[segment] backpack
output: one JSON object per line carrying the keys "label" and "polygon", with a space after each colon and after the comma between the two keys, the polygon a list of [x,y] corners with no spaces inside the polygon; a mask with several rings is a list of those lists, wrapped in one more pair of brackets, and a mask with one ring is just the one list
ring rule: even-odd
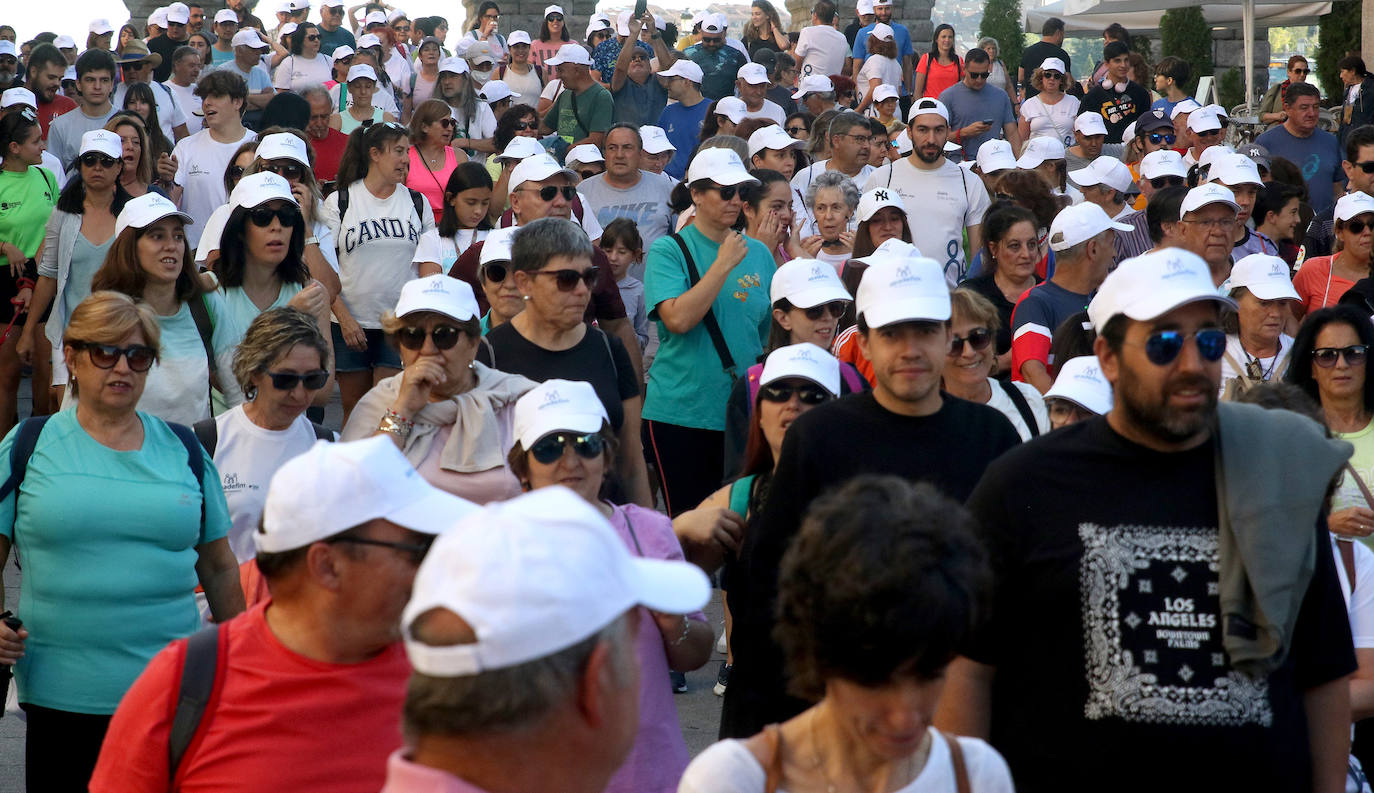
{"label": "backpack", "polygon": [[[349,185],[336,190],[339,196],[338,201],[339,221],[341,228],[350,202],[349,195]],[[411,197],[414,208],[422,226],[423,223],[423,206],[427,200],[422,193],[412,188],[407,187]]]}
{"label": "backpack", "polygon": [[[216,450],[218,435],[217,421],[214,417],[196,422],[192,427],[192,431],[200,444],[213,459]],[[333,442],[335,438],[333,432],[319,424],[311,421],[311,425],[317,440]]]}

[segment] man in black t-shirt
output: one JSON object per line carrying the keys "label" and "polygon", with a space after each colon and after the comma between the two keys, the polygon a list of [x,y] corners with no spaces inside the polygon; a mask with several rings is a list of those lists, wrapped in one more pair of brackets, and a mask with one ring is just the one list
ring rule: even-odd
{"label": "man in black t-shirt", "polygon": [[759,732],[765,724],[783,721],[807,708],[807,703],[787,695],[783,656],[772,637],[779,565],[785,549],[797,531],[812,499],[862,473],[881,473],[930,482],[951,498],[965,499],[990,462],[1020,441],[1010,422],[999,410],[948,396],[940,391],[941,373],[952,342],[950,326],[951,301],[941,264],[919,256],[883,259],[868,267],[856,295],[860,347],[873,366],[875,382],[873,391],[847,396],[805,412],[788,428],[764,508],[747,535],[730,589],[734,662],[723,705],[721,737],[745,737]]}
{"label": "man in black t-shirt", "polygon": [[1343,791],[1350,719],[1348,675],[1355,669],[1349,626],[1324,519],[1324,493],[1351,450],[1308,419],[1283,411],[1216,403],[1225,341],[1219,310],[1231,301],[1218,295],[1205,261],[1175,247],[1128,260],[1105,280],[1088,312],[1099,333],[1094,350],[1115,393],[1111,412],[1026,443],[993,463],[969,500],[992,561],[994,586],[990,617],[963,657],[951,664],[937,722],[943,729],[987,738],[1004,755],[1021,793],[1110,789],[1117,791],[1208,790]]}
{"label": "man in black t-shirt", "polygon": [[1080,105],[1080,113],[1091,112],[1100,114],[1107,128],[1107,143],[1121,143],[1124,131],[1136,118],[1149,109],[1151,102],[1150,94],[1145,88],[1130,79],[1130,51],[1128,45],[1119,41],[1110,41],[1104,47],[1103,54],[1108,66],[1107,76],[1100,84],[1093,86],[1083,98]]}
{"label": "man in black t-shirt", "polygon": [[1042,27],[1041,40],[1024,49],[1018,70],[1017,82],[1022,91],[1021,102],[1039,93],[1031,84],[1035,70],[1048,58],[1059,58],[1065,64],[1066,70],[1065,78],[1061,85],[1068,86],[1074,82],[1071,70],[1071,58],[1062,46],[1065,35],[1065,24],[1062,19],[1052,17],[1046,20]]}

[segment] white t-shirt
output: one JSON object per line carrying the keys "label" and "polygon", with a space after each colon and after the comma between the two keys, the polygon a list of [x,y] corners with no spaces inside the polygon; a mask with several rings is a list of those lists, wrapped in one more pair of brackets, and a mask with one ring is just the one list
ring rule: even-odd
{"label": "white t-shirt", "polygon": [[289,55],[275,69],[273,84],[276,89],[297,92],[310,85],[322,85],[332,79],[332,58],[323,54],[318,54],[313,58],[307,58],[303,56]]}
{"label": "white t-shirt", "polygon": [[[807,201],[810,183],[816,178],[827,171],[829,159],[822,159],[797,172],[791,182],[794,199],[793,208],[797,218],[803,219],[804,224],[803,235],[819,233],[815,228],[814,214]],[[865,164],[857,175],[851,178],[856,186],[862,190],[863,185],[876,169],[869,164]],[[857,224],[856,215],[852,215],[849,224],[850,230],[856,230]]]}
{"label": "white t-shirt", "polygon": [[460,229],[451,237],[441,237],[439,241],[440,259],[439,263],[444,273],[448,273],[458,257],[474,244],[485,240],[489,232],[485,230],[471,229]]}
{"label": "white t-shirt", "polygon": [[184,114],[188,135],[193,135],[203,129],[203,118],[197,114],[201,109],[201,99],[195,95],[195,85],[183,87],[170,80],[163,83],[174,95]]}
{"label": "white t-shirt", "polygon": [[[162,83],[148,83],[155,98],[160,128],[169,141],[175,141],[173,130],[178,126],[187,122],[186,113],[173,92]],[[115,107],[122,108],[127,90],[127,84],[121,82],[117,87],[111,101]]]}
{"label": "white t-shirt", "polygon": [[1030,126],[1030,137],[1057,137],[1066,147],[1074,145],[1074,122],[1079,112],[1080,100],[1076,97],[1066,94],[1054,105],[1046,105],[1038,95],[1026,100],[1021,106],[1020,115]]}
{"label": "white t-shirt", "polygon": [[409,60],[393,47],[383,66],[391,80],[404,96],[410,93],[410,77],[412,70]]}
{"label": "white t-shirt", "polygon": [[1350,543],[1354,550],[1355,588],[1352,595],[1347,574],[1339,552],[1339,539],[1332,533],[1331,540],[1341,591],[1346,600],[1351,628],[1354,648],[1359,649],[1374,648],[1374,551],[1358,540]]}
{"label": "white t-shirt", "polygon": [[309,450],[317,439],[308,417],[301,415],[285,430],[270,430],[254,424],[244,413],[241,404],[216,417],[217,439],[213,460],[220,476],[232,523],[228,536],[230,546],[238,562],[242,563],[256,556],[254,535],[263,510],[270,479],[285,462]]}
{"label": "white t-shirt", "polygon": [[911,222],[912,241],[923,254],[941,263],[949,284],[953,289],[965,277],[967,269],[963,241],[966,227],[980,225],[991,202],[987,190],[979,178],[945,158],[936,170],[921,170],[912,165],[908,157],[878,167],[862,187],[863,192],[880,187],[891,187],[901,195],[908,211],[919,222]]}
{"label": "white t-shirt", "polygon": [[786,114],[780,106],[770,100],[765,99],[761,108],[757,111],[751,111],[746,108],[744,118],[760,118],[773,121],[782,127],[785,124]]}
{"label": "white t-shirt", "polygon": [[[147,376],[145,388],[138,404],[139,409],[168,421],[189,425],[211,416],[209,367],[204,346],[187,303],[183,303],[175,315],[157,317],[161,332],[161,356]],[[232,371],[233,354],[244,330],[232,322],[220,293],[214,292],[203,295],[214,328],[211,339],[215,357],[217,381],[227,405],[241,404],[243,398]]]}
{"label": "white t-shirt", "polygon": [[[996,379],[989,378],[989,385],[991,389],[991,396],[986,404],[1002,412],[1011,422],[1024,442],[1031,439],[1032,435],[1023,417],[1010,397]],[[1042,395],[1034,386],[1023,382],[1011,382],[1023,395],[1037,424],[1038,434],[1042,435],[1050,431],[1051,427],[1047,409]]]}
{"label": "white t-shirt", "polygon": [[903,73],[900,63],[895,59],[887,56],[875,55],[869,55],[861,67],[856,87],[857,96],[861,98],[866,94],[871,80],[878,77],[885,84],[900,87],[903,83]]}
{"label": "white t-shirt", "polygon": [[812,25],[804,28],[800,31],[798,41],[793,54],[801,61],[800,77],[804,77],[813,74],[829,76],[842,73],[845,60],[850,54],[850,47],[843,33],[828,25]]}
{"label": "white t-shirt", "polygon": [[[1238,335],[1228,333],[1226,353],[1221,360],[1221,375],[1219,395],[1224,394],[1227,381],[1245,375],[1244,368],[1251,358],[1245,351]],[[1274,355],[1256,359],[1260,366],[1262,378],[1267,381],[1281,382],[1286,371],[1294,344],[1294,338],[1286,334],[1280,334],[1280,362],[1276,364]],[[1235,361],[1241,367],[1239,371],[1233,366],[1228,358]]]}
{"label": "white t-shirt", "polygon": [[322,220],[331,230],[337,247],[342,300],[359,325],[366,329],[380,329],[382,312],[394,309],[404,283],[419,274],[412,260],[421,234],[436,229],[432,209],[428,201],[421,201],[422,216],[417,217],[410,191],[403,185],[398,185],[387,199],[377,199],[359,179],[349,187],[349,204],[346,215],[341,221],[338,208],[338,191],[325,199]]}
{"label": "white t-shirt", "polygon": [[[390,113],[399,120],[401,115],[393,92],[387,89],[375,90],[372,100],[373,106],[381,109],[385,112]],[[331,105],[337,112],[340,108],[340,89],[342,84],[336,84],[328,89],[331,99]],[[346,102],[345,109],[353,105],[353,96],[349,93],[345,98]]]}
{"label": "white t-shirt", "polygon": [[[765,790],[766,772],[742,741],[728,738],[712,745],[690,762],[679,783],[678,793],[761,793]],[[1014,789],[1009,769],[1005,761],[997,751],[981,739],[960,737],[958,741],[963,753],[971,790],[981,793],[1012,793]],[[949,746],[941,733],[933,731],[934,735],[928,759],[920,774],[909,784],[896,793],[953,793],[957,786]],[[778,793],[786,793],[785,789],[779,788]]]}
{"label": "white t-shirt", "polygon": [[454,133],[454,138],[483,139],[493,137],[496,129],[497,121],[489,105],[480,99],[477,103],[476,118],[470,123],[457,109],[450,106],[450,116],[458,123]]}
{"label": "white t-shirt", "polygon": [[256,132],[245,129],[241,139],[228,143],[214,141],[208,128],[198,133],[187,137],[176,143],[173,153],[177,161],[176,183],[183,188],[181,209],[192,216],[195,222],[186,226],[186,233],[192,249],[197,246],[205,224],[215,209],[228,201],[224,185],[224,172],[234,154],[242,144],[256,139]]}

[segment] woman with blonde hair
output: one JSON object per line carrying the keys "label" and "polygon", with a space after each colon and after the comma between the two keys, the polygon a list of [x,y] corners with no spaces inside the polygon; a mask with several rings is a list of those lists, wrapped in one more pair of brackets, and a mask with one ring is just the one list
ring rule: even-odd
{"label": "woman with blonde hair", "polygon": [[132,112],[118,112],[107,121],[103,128],[120,136],[123,148],[123,167],[119,176],[119,184],[132,197],[138,197],[154,190],[161,193],[155,182],[158,177],[155,171],[152,149],[146,126],[142,119]]}

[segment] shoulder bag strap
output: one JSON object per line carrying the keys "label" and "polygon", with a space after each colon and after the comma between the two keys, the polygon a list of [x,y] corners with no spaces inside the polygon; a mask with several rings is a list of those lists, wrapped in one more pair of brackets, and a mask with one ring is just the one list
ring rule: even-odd
{"label": "shoulder bag strap", "polygon": [[192,428],[198,440],[205,450],[209,454],[213,457],[217,446],[217,423],[214,417],[195,422]]}
{"label": "shoulder bag strap", "polygon": [[1344,537],[1337,537],[1336,545],[1341,562],[1346,574],[1350,592],[1353,596],[1356,586],[1356,570],[1353,547],[1353,541]]}
{"label": "shoulder bag strap", "polygon": [[997,380],[998,384],[1011,400],[1027,426],[1032,438],[1038,437],[1040,433],[1035,417],[1025,396],[1015,384],[1006,380]]}
{"label": "shoulder bag strap", "polygon": [[764,793],[776,793],[782,777],[782,741],[780,728],[779,724],[771,724],[764,728],[763,735],[769,757],[764,765],[765,775]]}
{"label": "shoulder bag strap", "polygon": [[[702,320],[720,359],[723,369],[730,377],[732,381],[737,378],[735,363],[714,313],[713,305],[707,311]],[[689,279],[689,289],[697,284],[701,279],[692,256],[680,232],[669,235],[677,244],[683,253]]]}
{"label": "shoulder bag strap", "polygon": [[577,96],[575,91],[568,89],[568,94],[570,98],[571,108],[578,126],[583,132],[585,138],[590,132],[590,131],[580,117],[577,104]]}
{"label": "shoulder bag strap", "polygon": [[971,786],[967,770],[963,749],[955,735],[941,731],[942,736],[948,745],[956,782],[957,793],[971,793]]}
{"label": "shoulder bag strap", "polygon": [[204,715],[215,688],[218,670],[221,625],[215,625],[201,630],[191,636],[186,645],[179,691],[168,741],[169,787],[173,786],[181,763],[201,724]]}
{"label": "shoulder bag strap", "polygon": [[1243,381],[1247,387],[1254,384],[1244,366],[1240,364],[1229,351],[1223,353],[1223,358],[1232,369],[1237,373],[1237,377]]}
{"label": "shoulder bag strap", "polygon": [[317,440],[322,440],[328,442],[335,442],[335,437],[333,431],[322,425],[312,421],[311,426]]}
{"label": "shoulder bag strap", "polygon": [[1348,461],[1345,465],[1345,470],[1354,480],[1363,497],[1370,508],[1374,510],[1374,493],[1371,492],[1367,485],[1359,475],[1351,464]]}

